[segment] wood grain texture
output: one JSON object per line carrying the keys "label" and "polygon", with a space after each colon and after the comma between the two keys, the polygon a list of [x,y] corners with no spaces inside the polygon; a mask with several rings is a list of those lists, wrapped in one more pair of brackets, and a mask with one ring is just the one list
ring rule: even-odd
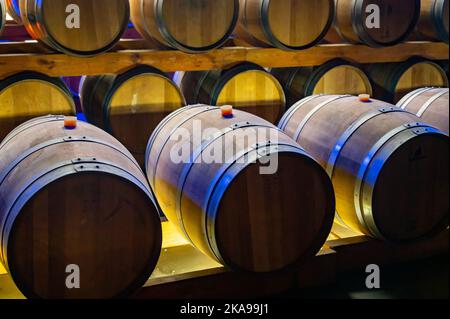
{"label": "wood grain texture", "polygon": [[[333,216],[333,191],[326,175],[317,163],[302,152],[296,153],[298,146],[269,122],[245,112],[234,110],[234,117],[227,119],[221,116],[220,107],[192,106],[181,110],[161,124],[160,130],[153,135],[149,144],[147,160],[147,175],[164,213],[196,247],[211,258],[233,269],[250,272],[271,272],[291,266],[309,257],[320,249],[329,233]],[[269,138],[274,145],[279,145],[279,153],[275,148],[271,151],[278,155],[278,170],[272,175],[261,174],[259,161],[253,164],[236,157],[238,153],[256,156],[251,145],[263,149]],[[186,151],[184,162],[177,163],[173,156],[181,146]],[[192,140],[193,134],[203,134],[201,146]],[[282,152],[282,143],[294,147]],[[194,151],[200,156],[188,160]],[[250,134],[255,129],[259,129],[257,137]],[[178,132],[185,132],[181,139],[176,138]],[[222,186],[223,176],[229,181]],[[194,131],[200,124],[201,132]],[[213,153],[216,160],[209,158]],[[224,168],[228,173],[222,176]]]}
{"label": "wood grain texture", "polygon": [[166,0],[162,1],[150,0],[130,0],[131,12],[131,18],[136,29],[141,35],[151,43],[159,47],[165,48],[169,47],[188,52],[197,52],[208,51],[222,45],[228,38],[235,26],[237,19],[239,7],[239,0]]}
{"label": "wood grain texture", "polygon": [[[0,169],[3,173],[0,188],[1,205],[0,218],[2,243],[1,258],[18,287],[29,298],[109,298],[125,296],[135,291],[146,281],[156,264],[161,249],[161,228],[158,212],[143,173],[128,151],[114,138],[96,127],[80,122],[75,129],[65,129],[63,117],[50,116],[31,120],[19,127],[7,137],[0,146]],[[67,265],[78,265],[80,269],[80,289],[69,289],[66,285]],[[16,208],[15,202],[23,203]],[[24,195],[22,189],[29,189]]]}
{"label": "wood grain texture", "polygon": [[235,43],[246,43],[253,46],[269,46],[276,47],[287,50],[296,50],[308,48],[318,43],[325,35],[331,26],[334,15],[334,5],[333,1],[327,0],[307,1],[309,0],[274,0],[270,1],[254,0],[240,0],[240,6],[241,10],[238,26],[235,31],[236,36]]}
{"label": "wood grain texture", "polygon": [[423,88],[412,92],[404,97],[397,105],[403,109],[419,116],[426,122],[441,130],[448,135],[449,133],[449,88]]}
{"label": "wood grain texture", "polygon": [[[335,28],[342,38],[351,43],[364,43],[370,46],[377,47],[397,44],[407,39],[415,27],[418,21],[420,13],[420,0],[404,0],[400,1],[394,0],[375,0],[371,1],[365,0],[336,0],[336,9]],[[376,5],[380,10],[380,28],[369,28],[366,22],[371,11],[365,11],[369,5]]]}
{"label": "wood grain texture", "polygon": [[[128,24],[129,18],[129,5],[127,0],[98,0],[94,1],[88,0],[46,0],[42,1],[28,0],[20,1],[20,12],[22,20],[28,32],[33,38],[58,51],[68,54],[83,56],[94,55],[108,50],[119,41]],[[67,11],[70,6],[76,5],[79,11],[80,23],[79,25],[71,27],[67,25],[68,18],[70,13],[74,14],[73,7],[68,13]]]}
{"label": "wood grain texture", "polygon": [[445,70],[442,69],[440,65],[432,61],[420,58],[413,58],[401,63],[383,63],[364,66],[373,84],[374,92],[374,97],[392,103],[396,103],[401,100],[404,96],[413,90],[424,87],[448,87],[449,83]]}
{"label": "wood grain texture", "polygon": [[50,114],[54,114],[75,115],[75,107],[74,102],[63,82],[58,79],[53,79],[41,74],[26,72],[10,77],[0,82],[0,141],[11,131],[19,125],[35,117]]}
{"label": "wood grain texture", "polygon": [[185,100],[179,89],[170,79],[160,72],[152,68],[140,66],[119,75],[109,75],[85,78],[80,94],[82,103],[82,108],[89,122],[107,131],[123,143],[143,168],[146,147],[149,138],[159,123],[169,114],[179,108],[185,106]]}
{"label": "wood grain texture", "polygon": [[318,94],[351,94],[353,95],[366,94],[372,95],[373,91],[371,83],[364,71],[357,66],[342,60],[335,60],[327,63],[321,66],[313,67],[289,68],[275,68],[270,71],[280,82],[285,90],[288,106],[292,106],[293,104],[307,96]]}
{"label": "wood grain texture", "polygon": [[449,47],[442,43],[412,42],[392,47],[375,49],[364,46],[340,45],[323,45],[297,52],[290,52],[274,49],[226,48],[207,53],[192,55],[175,51],[147,51],[143,50],[112,52],[89,58],[80,58],[59,54],[14,54],[9,48],[18,44],[0,43],[0,77],[19,72],[25,69],[44,73],[53,76],[65,76],[98,75],[110,73],[118,74],[134,66],[141,64],[151,65],[165,72],[186,71],[198,71],[216,69],[226,69],[234,65],[238,62],[250,62],[266,67],[284,67],[315,66],[323,64],[337,57],[348,60],[361,63],[400,62],[417,55],[433,59],[443,60],[448,59]]}
{"label": "wood grain texture", "polygon": [[448,43],[449,39],[449,0],[421,0],[421,14],[416,31],[412,38],[416,39],[440,41]]}
{"label": "wood grain texture", "polygon": [[[410,113],[402,111],[384,102],[373,100],[369,103],[362,103],[357,97],[323,95],[304,100],[292,108],[280,125],[283,130],[316,158],[332,178],[336,194],[338,217],[351,228],[370,236],[395,242],[404,242],[411,241],[434,234],[448,225],[449,203],[445,194],[448,188],[448,139],[444,134],[426,133],[416,135],[417,130],[408,129],[405,124],[421,122],[419,118]],[[353,128],[351,136],[344,134],[349,128]],[[393,108],[391,112],[385,113],[389,108]]]}
{"label": "wood grain texture", "polygon": [[242,64],[227,70],[217,70],[201,72],[190,72],[184,73],[180,72],[175,75],[176,80],[180,87],[189,105],[199,103],[217,106],[232,105],[236,108],[258,116],[274,124],[280,119],[285,110],[286,102],[284,91],[277,79],[265,70],[259,66],[251,64]]}

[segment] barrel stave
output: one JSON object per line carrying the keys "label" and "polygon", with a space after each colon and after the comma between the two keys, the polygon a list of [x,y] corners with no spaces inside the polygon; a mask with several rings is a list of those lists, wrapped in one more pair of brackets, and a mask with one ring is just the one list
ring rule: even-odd
{"label": "barrel stave", "polygon": [[[143,285],[156,265],[161,247],[162,233],[156,203],[140,167],[125,147],[108,134],[88,124],[80,122],[74,130],[64,129],[64,116],[47,116],[24,123],[13,131],[0,146],[1,160],[0,196],[2,200],[0,207],[0,233],[2,241],[1,257],[20,290],[29,298],[107,298],[124,297],[134,292]],[[66,267],[73,264],[81,266],[81,288],[69,290],[65,285]]]}
{"label": "barrel stave", "polygon": [[[448,205],[439,198],[440,188],[445,188],[448,169],[440,162],[448,158],[447,140],[442,133],[421,122],[416,116],[386,103],[374,100],[369,103],[360,102],[357,98],[349,96],[333,96],[324,95],[312,97],[299,103],[290,110],[282,121],[282,129],[290,136],[297,140],[304,149],[315,157],[332,178],[336,193],[338,217],[352,228],[371,236],[396,242],[408,241],[434,234],[448,223]],[[391,182],[404,191],[395,203],[386,199],[391,197],[386,189]],[[428,209],[425,204],[435,200],[437,204]],[[428,178],[426,174],[434,176],[434,180]],[[403,178],[398,181],[398,175]],[[424,182],[418,184],[419,179]]]}

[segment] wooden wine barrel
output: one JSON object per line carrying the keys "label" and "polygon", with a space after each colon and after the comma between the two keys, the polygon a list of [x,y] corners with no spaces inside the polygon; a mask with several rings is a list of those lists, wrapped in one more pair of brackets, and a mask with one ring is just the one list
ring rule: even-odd
{"label": "wooden wine barrel", "polygon": [[[336,6],[336,15],[334,23],[335,30],[343,40],[354,44],[361,43],[374,47],[391,46],[402,42],[407,39],[414,30],[418,22],[420,14],[420,0],[339,0],[335,0]],[[372,19],[377,12],[373,11],[374,6],[379,7],[379,24],[373,24],[376,20]]]}
{"label": "wooden wine barrel", "polygon": [[75,106],[73,101],[67,88],[60,79],[52,78],[42,74],[31,72],[24,72],[9,77],[0,82],[0,141],[12,130],[17,126],[30,119],[39,116],[50,114],[54,114],[75,115]]}
{"label": "wooden wine barrel", "polygon": [[[0,0],[0,4],[2,2],[4,2],[4,9],[6,6],[6,11],[9,15],[14,21],[16,23],[20,25],[22,24],[22,19],[21,21],[20,13],[19,0]],[[1,17],[1,13],[0,15]]]}
{"label": "wooden wine barrel", "polygon": [[426,40],[435,40],[444,42],[449,43],[449,0],[421,0],[421,14],[417,28],[417,35],[419,39]]}
{"label": "wooden wine barrel", "polygon": [[[146,158],[148,179],[165,214],[196,247],[215,260],[236,270],[255,272],[268,272],[280,270],[293,265],[316,253],[324,243],[329,233],[334,216],[334,195],[330,180],[320,166],[293,141],[269,122],[245,112],[235,110],[232,117],[222,117],[220,108],[201,105],[195,105],[180,109],[172,114],[163,121],[150,139]],[[180,159],[173,157],[179,148],[186,151]],[[265,171],[269,158],[271,167],[277,165],[274,170]],[[210,156],[214,156],[217,160],[211,160]],[[202,140],[195,140],[199,135]]]}
{"label": "wooden wine barrel", "polygon": [[[240,0],[240,5],[241,9],[239,22],[235,32],[237,39],[235,44],[242,44],[256,46],[271,46],[286,50],[296,50],[305,49],[313,46],[320,42],[327,33],[332,25],[334,14],[334,4],[333,0],[316,0],[314,1],[306,0]],[[245,43],[238,41],[242,39]]]}
{"label": "wooden wine barrel", "polygon": [[127,147],[143,168],[146,148],[149,136],[160,122],[173,111],[185,105],[185,100],[178,87],[163,73],[151,67],[139,66],[120,75],[107,75],[85,78],[80,93],[83,111],[89,122],[107,131],[114,136]]}
{"label": "wooden wine barrel", "polygon": [[397,105],[399,107],[418,116],[423,119],[423,121],[432,125],[448,135],[449,133],[449,88],[422,88],[412,92],[404,97]]}
{"label": "wooden wine barrel", "polygon": [[188,1],[182,0],[130,0],[131,12],[131,19],[136,29],[143,37],[156,46],[162,48],[174,48],[183,51],[192,53],[208,51],[218,47],[226,42],[234,29],[239,15],[239,0],[192,0]]}
{"label": "wooden wine barrel", "polygon": [[24,0],[19,1],[22,20],[27,30],[33,38],[40,41],[47,46],[63,53],[78,56],[92,56],[108,50],[116,44],[128,26],[130,8],[127,0]]}
{"label": "wooden wine barrel", "polygon": [[272,69],[271,72],[280,82],[283,86],[287,100],[287,105],[290,106],[302,99],[308,96],[318,94],[351,94],[355,95],[364,94],[373,94],[372,87],[369,79],[361,69],[351,63],[341,60],[334,60],[320,66],[314,67],[286,68]]}
{"label": "wooden wine barrel", "polygon": [[374,90],[374,96],[379,99],[391,103],[397,103],[408,93],[416,89],[426,87],[448,87],[449,83],[446,73],[437,63],[420,58],[413,58],[405,62],[399,63],[386,63],[367,65],[367,73],[372,82]]}
{"label": "wooden wine barrel", "polygon": [[179,85],[189,105],[190,104],[203,104],[219,106],[226,105],[233,105],[235,108],[243,110],[258,116],[272,123],[276,123],[281,117],[285,110],[286,100],[282,87],[278,80],[261,67],[253,64],[244,63],[227,70],[218,70],[177,73],[174,78],[175,82]]}
{"label": "wooden wine barrel", "polygon": [[[19,289],[29,298],[109,298],[126,296],[141,287],[149,277],[157,262],[161,250],[162,233],[157,206],[142,171],[129,152],[113,137],[99,129],[86,123],[79,122],[75,129],[66,129],[64,116],[48,116],[32,120],[20,126],[9,135],[0,146],[0,212],[1,258]],[[80,289],[71,289],[65,286],[74,264],[79,268]]]}
{"label": "wooden wine barrel", "polygon": [[414,115],[384,102],[373,100],[364,103],[357,97],[345,95],[315,95],[300,101],[289,110],[280,123],[279,127],[295,140],[326,169],[333,182],[337,201],[337,220],[355,230],[371,236],[393,242],[409,242],[433,235],[448,226],[449,214],[449,169],[448,162],[449,158],[448,137],[440,131],[426,124]]}

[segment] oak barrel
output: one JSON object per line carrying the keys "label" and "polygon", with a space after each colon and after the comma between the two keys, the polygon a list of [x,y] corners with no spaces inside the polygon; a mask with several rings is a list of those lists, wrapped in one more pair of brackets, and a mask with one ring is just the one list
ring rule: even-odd
{"label": "oak barrel", "polygon": [[318,94],[352,94],[356,95],[363,94],[368,94],[372,95],[372,87],[369,79],[365,73],[357,66],[343,60],[334,60],[320,66],[312,67],[284,68],[275,68],[270,71],[282,84],[286,94],[287,101],[287,105],[290,106],[302,99],[308,96]]}
{"label": "oak barrel", "polygon": [[[48,116],[30,120],[17,128],[0,144],[0,234],[2,243],[0,257],[19,289],[29,298],[110,298],[126,296],[138,289],[145,283],[155,266],[160,253],[162,232],[157,206],[141,169],[124,146],[107,133],[89,124],[78,122],[76,128],[65,129],[65,116]],[[68,275],[76,273],[73,267],[78,267],[79,289],[69,289],[78,282]]]}
{"label": "oak barrel", "polygon": [[243,110],[258,116],[272,123],[276,123],[281,117],[285,110],[286,102],[285,94],[281,85],[277,79],[260,66],[249,63],[243,63],[226,70],[219,70],[188,72],[177,72],[174,77],[175,82],[179,85],[186,99],[188,104],[203,104],[219,106],[226,105],[233,105],[235,108]]}
{"label": "oak barrel", "polygon": [[404,97],[397,105],[399,107],[414,114],[423,119],[425,122],[430,124],[439,129],[448,135],[449,133],[449,88],[422,88],[412,92]]}
{"label": "oak barrel", "polygon": [[131,19],[137,31],[147,40],[155,46],[161,48],[172,48],[191,53],[202,52],[211,50],[220,46],[226,42],[234,29],[239,15],[239,0],[161,0],[130,0],[131,12]]}
{"label": "oak barrel", "polygon": [[196,247],[215,260],[235,270],[254,272],[270,272],[286,268],[314,255],[324,243],[329,233],[334,216],[334,194],[330,180],[322,168],[292,140],[270,123],[246,112],[235,110],[232,117],[223,118],[220,108],[201,105],[184,107],[173,113],[162,122],[150,139],[146,158],[148,179],[165,214]]}
{"label": "oak barrel", "polygon": [[421,58],[412,58],[407,61],[399,63],[383,63],[368,65],[366,67],[367,73],[372,82],[374,90],[374,97],[390,103],[397,103],[408,93],[416,89],[426,87],[448,87],[449,83],[446,73],[437,63]]}
{"label": "oak barrel", "polygon": [[28,32],[35,39],[40,41],[47,46],[63,53],[78,56],[92,56],[108,50],[118,42],[128,25],[130,13],[128,0],[24,0],[19,1],[21,18]]}
{"label": "oak barrel", "polygon": [[374,47],[391,46],[402,42],[408,38],[414,30],[418,22],[420,15],[420,0],[335,0],[336,6],[336,15],[334,23],[334,29],[342,39],[354,44],[361,43]]}
{"label": "oak barrel", "polygon": [[43,74],[31,72],[24,72],[19,74],[13,75],[1,81],[0,82],[0,141],[13,129],[24,122],[35,117],[50,114],[54,114],[75,115],[75,107],[74,102],[67,88],[61,80],[56,78],[51,78]]}
{"label": "oak barrel", "polygon": [[[317,0],[313,1],[307,0],[240,0],[240,5],[241,9],[239,22],[235,32],[236,40],[236,44],[240,44],[256,46],[270,46],[279,48],[285,50],[297,50],[309,48],[320,42],[327,33],[332,25],[334,14],[334,0]],[[244,40],[243,44],[240,40]]]}
{"label": "oak barrel", "polygon": [[127,147],[143,167],[146,148],[149,136],[160,122],[173,111],[185,105],[185,100],[178,87],[164,74],[158,70],[147,66],[139,66],[119,75],[105,75],[85,78],[80,89],[80,93],[83,111],[89,122],[107,131],[114,136]]}
{"label": "oak barrel", "polygon": [[448,226],[449,212],[449,169],[448,162],[449,158],[448,137],[440,131],[426,124],[421,123],[421,119],[414,115],[390,104],[376,100],[364,102],[357,97],[346,95],[315,95],[300,101],[289,110],[280,123],[279,127],[295,140],[326,169],[333,182],[337,201],[337,220],[355,230],[367,235],[392,242],[409,242],[433,235]]}
{"label": "oak barrel", "polygon": [[416,36],[420,39],[425,40],[435,40],[444,42],[449,43],[449,0],[421,0],[421,14],[417,28],[417,32]]}

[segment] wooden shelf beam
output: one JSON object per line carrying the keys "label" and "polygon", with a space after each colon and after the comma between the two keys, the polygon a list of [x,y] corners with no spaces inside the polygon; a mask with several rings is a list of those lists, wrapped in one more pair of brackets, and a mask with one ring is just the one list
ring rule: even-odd
{"label": "wooden shelf beam", "polygon": [[120,43],[115,51],[88,58],[79,58],[61,54],[49,53],[37,43],[0,43],[0,77],[20,72],[24,70],[40,72],[52,76],[65,76],[96,75],[108,73],[119,73],[136,65],[143,64],[151,65],[165,72],[184,71],[192,71],[216,69],[223,69],[240,62],[252,62],[265,67],[291,67],[320,65],[332,59],[341,58],[360,63],[401,62],[413,56],[421,56],[436,60],[446,60],[449,56],[449,46],[442,43],[420,42],[410,42],[391,47],[376,49],[360,45],[355,46],[343,44],[335,45],[322,45],[306,50],[295,52],[287,52],[276,49],[242,48],[235,47],[219,49],[212,52],[192,55],[177,51],[142,50],[143,41],[125,40]]}

